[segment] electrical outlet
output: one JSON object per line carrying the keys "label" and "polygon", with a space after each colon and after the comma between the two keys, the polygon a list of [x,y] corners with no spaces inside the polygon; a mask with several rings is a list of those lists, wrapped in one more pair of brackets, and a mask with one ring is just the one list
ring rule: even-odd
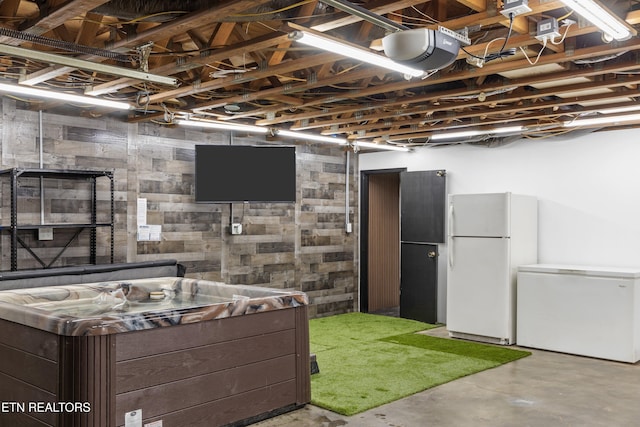
{"label": "electrical outlet", "polygon": [[231,234],[234,235],[238,235],[242,234],[242,224],[240,223],[233,223],[231,226]]}
{"label": "electrical outlet", "polygon": [[556,37],[560,37],[558,22],[556,18],[551,17],[540,21],[537,24],[537,32],[535,38],[541,41],[548,40],[552,40]]}
{"label": "electrical outlet", "polygon": [[528,0],[505,0],[501,12],[505,17],[510,17],[510,15],[517,16],[526,13],[532,12],[532,9],[528,5]]}

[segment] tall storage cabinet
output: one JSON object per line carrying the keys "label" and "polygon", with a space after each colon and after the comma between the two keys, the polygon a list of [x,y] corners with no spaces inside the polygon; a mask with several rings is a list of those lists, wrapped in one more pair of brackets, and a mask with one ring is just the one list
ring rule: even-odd
{"label": "tall storage cabinet", "polygon": [[[114,262],[114,185],[113,172],[109,171],[81,170],[63,170],[13,168],[0,171],[0,179],[9,179],[10,215],[10,225],[0,225],[1,233],[9,232],[10,236],[10,268],[12,272],[18,270],[18,245],[22,246],[43,268],[49,268],[55,263],[68,247],[80,234],[84,230],[89,230],[90,235],[89,254],[89,264],[96,264],[97,258],[96,250],[97,246],[96,237],[96,230],[100,227],[107,227],[110,231],[110,263]],[[81,223],[65,223],[45,224],[21,223],[19,219],[20,215],[18,208],[18,187],[20,178],[46,178],[72,180],[88,180],[91,186],[90,215],[90,221]],[[43,229],[74,229],[75,231],[71,238],[53,259],[47,262],[37,255],[21,236],[21,232],[37,232]],[[99,178],[109,179],[110,199],[110,205],[109,220],[105,222],[97,222],[97,182]],[[6,194],[1,195],[6,202]]]}

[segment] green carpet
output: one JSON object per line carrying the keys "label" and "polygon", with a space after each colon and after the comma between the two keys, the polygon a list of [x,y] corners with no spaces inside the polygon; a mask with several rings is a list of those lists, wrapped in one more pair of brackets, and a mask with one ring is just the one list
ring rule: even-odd
{"label": "green carpet", "polygon": [[414,333],[436,327],[437,326],[406,319],[360,313],[351,313],[309,320],[311,352],[316,354],[320,372],[311,377],[312,404],[316,405],[347,416],[355,414],[435,386],[530,355],[528,352],[508,348],[435,337]]}

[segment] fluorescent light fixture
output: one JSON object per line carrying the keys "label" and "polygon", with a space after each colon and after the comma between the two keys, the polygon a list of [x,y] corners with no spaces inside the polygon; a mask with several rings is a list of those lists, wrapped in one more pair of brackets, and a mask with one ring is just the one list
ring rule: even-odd
{"label": "fluorescent light fixture", "polygon": [[343,145],[347,145],[348,141],[343,138],[339,138],[286,130],[281,130],[255,125],[247,125],[192,118],[188,120],[178,119],[174,120],[174,123],[183,126],[235,131],[242,131],[255,133],[266,134],[271,132],[276,135],[291,138],[303,140],[308,140],[318,142],[324,142]]}
{"label": "fluorescent light fixture", "polygon": [[[0,53],[43,62],[51,64],[55,64],[89,71],[93,71],[121,77],[132,78],[138,80],[174,86],[178,83],[176,78],[158,75],[132,69],[103,64],[99,62],[86,61],[71,57],[65,56],[8,45],[0,44]],[[35,84],[41,80],[28,79],[30,84]]]}
{"label": "fluorescent light fixture", "polygon": [[395,151],[409,152],[410,150],[409,148],[405,147],[388,144],[379,144],[371,142],[360,141],[356,141],[353,145],[357,147],[368,148],[384,150]]}
{"label": "fluorescent light fixture", "polygon": [[347,139],[342,138],[312,134],[300,132],[285,130],[277,130],[275,135],[297,139],[312,140],[310,141],[320,142],[335,143],[333,144],[347,145],[348,143]]}
{"label": "fluorescent light fixture", "polygon": [[338,40],[306,31],[301,31],[297,30],[290,33],[290,38],[307,45],[335,53],[394,71],[415,77],[420,77],[424,75],[424,71],[400,64],[386,57],[346,43]]}
{"label": "fluorescent light fixture", "polygon": [[482,130],[473,130],[454,132],[433,134],[430,138],[431,141],[436,141],[452,139],[459,139],[469,137],[485,135],[493,135],[509,133],[516,133],[521,132],[524,128],[521,126],[512,126],[510,127],[506,127]]}
{"label": "fluorescent light fixture", "polygon": [[186,120],[179,119],[174,121],[177,125],[194,127],[216,129],[222,130],[241,131],[265,134],[269,132],[269,128],[255,125],[247,125],[212,121],[192,119]]}
{"label": "fluorescent light fixture", "polygon": [[603,6],[596,1],[592,0],[561,0],[565,4],[594,25],[600,28],[606,34],[617,40],[625,40],[631,37],[635,32],[622,20],[610,12]]}
{"label": "fluorescent light fixture", "polygon": [[636,111],[640,110],[640,105],[631,105],[633,106],[615,107],[609,108],[605,108],[598,110],[599,113],[604,114],[616,114],[628,112],[632,111]]}
{"label": "fluorescent light fixture", "polygon": [[563,127],[572,127],[589,126],[610,124],[614,125],[632,121],[640,121],[640,114],[631,114],[629,115],[619,115],[600,117],[591,118],[585,119],[577,119],[569,121],[564,122]]}
{"label": "fluorescent light fixture", "polygon": [[64,101],[74,103],[79,103],[103,107],[127,110],[133,108],[129,103],[102,99],[94,97],[70,94],[65,92],[53,91],[30,87],[15,85],[4,83],[0,83],[0,92],[6,92],[19,95],[33,96],[40,98],[52,99],[58,101]]}

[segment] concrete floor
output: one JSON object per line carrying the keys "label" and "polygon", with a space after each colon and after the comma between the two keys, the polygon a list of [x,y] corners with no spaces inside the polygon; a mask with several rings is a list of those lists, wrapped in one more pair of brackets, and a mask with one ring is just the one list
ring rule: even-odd
{"label": "concrete floor", "polygon": [[[590,426],[623,427],[640,426],[640,363],[629,364],[538,350],[532,350],[531,356],[439,386],[353,416],[347,417],[310,405],[298,410],[251,425],[254,427],[421,427],[425,426],[444,427],[502,427],[523,427]],[[438,336],[447,336],[446,328],[438,328],[428,333]]]}

